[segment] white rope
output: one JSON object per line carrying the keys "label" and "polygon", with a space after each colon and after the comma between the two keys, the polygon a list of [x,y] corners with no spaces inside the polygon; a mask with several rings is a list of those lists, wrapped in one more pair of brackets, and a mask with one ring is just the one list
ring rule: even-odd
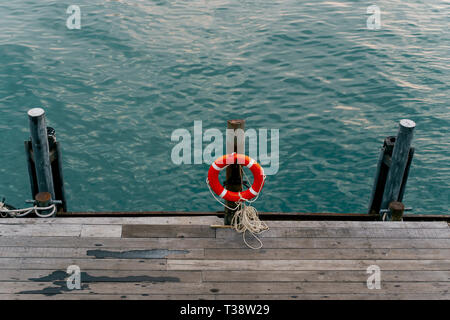
{"label": "white rope", "polygon": [[[252,201],[241,197],[235,208],[230,207],[218,199],[215,194],[212,190],[210,186],[208,178],[207,177],[206,183],[210,192],[216,201],[225,207],[235,212],[231,222],[231,227],[239,233],[243,233],[243,240],[247,247],[257,250],[262,248],[263,244],[261,240],[256,235],[268,230],[269,228],[266,223],[265,223],[259,219],[257,210],[254,207],[245,205],[246,202],[251,203],[255,202],[258,198],[261,192],[261,189],[256,196]],[[248,244],[245,236],[247,230],[251,235],[258,241],[260,245],[258,247],[254,247]],[[266,177],[264,174],[263,181]],[[243,171],[246,177],[244,170]]]}
{"label": "white rope", "polygon": [[34,207],[21,209],[7,209],[4,203],[0,203],[0,212],[2,213],[2,217],[6,217],[6,215],[10,215],[12,217],[23,217],[27,215],[34,210]]}
{"label": "white rope", "polygon": [[[247,247],[257,250],[263,247],[262,241],[258,238],[256,234],[259,234],[270,229],[267,224],[259,219],[257,210],[251,206],[247,206],[244,202],[240,204],[240,208],[235,213],[232,219],[231,224],[232,228],[238,232],[243,234],[243,240]],[[258,241],[260,245],[258,247],[254,247],[248,244],[245,236],[246,230]]]}
{"label": "white rope", "polygon": [[[6,217],[6,215],[10,215],[10,216],[15,218],[18,217],[24,217],[30,213],[34,211],[37,216],[42,218],[46,218],[52,216],[56,211],[56,205],[54,204],[51,205],[46,207],[39,207],[35,206],[27,208],[19,209],[7,209],[4,203],[0,202],[0,213],[2,217]],[[52,211],[47,214],[42,214],[38,212],[40,211],[47,211],[45,210],[50,210]]]}
{"label": "white rope", "polygon": [[1,211],[1,209],[5,208],[4,207],[4,203],[2,202],[0,202],[0,217],[3,218],[7,217],[8,215],[8,214]]}
{"label": "white rope", "polygon": [[228,206],[219,199],[217,197],[215,194],[212,190],[210,186],[208,178],[206,179],[206,183],[212,196],[213,196],[215,200],[225,207],[233,211],[234,211],[238,208],[239,204],[234,208],[232,208]]}
{"label": "white rope", "polygon": [[[38,217],[45,218],[52,216],[53,216],[56,211],[56,205],[53,204],[47,207],[36,207],[35,205],[34,209],[35,213]],[[49,210],[52,209],[48,214],[44,215],[39,213],[38,211],[42,211]]]}

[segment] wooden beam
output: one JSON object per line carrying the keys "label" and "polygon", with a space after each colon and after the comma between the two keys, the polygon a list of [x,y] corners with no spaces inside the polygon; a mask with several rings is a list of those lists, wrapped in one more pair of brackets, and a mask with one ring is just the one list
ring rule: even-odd
{"label": "wooden beam", "polygon": [[[306,220],[341,221],[377,221],[380,217],[377,215],[362,213],[316,213],[294,212],[259,212],[259,215],[262,220]],[[57,217],[146,217],[150,216],[157,217],[180,217],[209,216],[224,217],[224,211],[210,212],[198,212],[194,211],[190,212],[176,211],[148,211],[136,212],[118,211],[116,212],[106,211],[104,212],[65,212],[57,213]],[[419,214],[404,214],[403,221],[446,221],[450,222],[450,215],[448,214],[437,215]]]}

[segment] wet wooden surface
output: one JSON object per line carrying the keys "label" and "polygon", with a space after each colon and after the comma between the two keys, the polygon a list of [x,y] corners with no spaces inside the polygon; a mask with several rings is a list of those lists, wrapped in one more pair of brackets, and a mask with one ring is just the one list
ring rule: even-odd
{"label": "wet wooden surface", "polygon": [[[230,229],[216,229],[209,226],[223,224],[222,219],[208,216],[182,217],[77,218],[25,219],[0,219],[0,299],[307,299],[450,299],[450,231],[447,222],[312,221],[268,221],[270,230],[261,236],[264,246],[260,251],[246,248],[241,235]],[[72,264],[81,268],[81,290],[67,289],[67,268]],[[367,267],[377,265],[381,270],[381,289],[367,289]],[[257,245],[251,235],[246,235],[249,243]]]}

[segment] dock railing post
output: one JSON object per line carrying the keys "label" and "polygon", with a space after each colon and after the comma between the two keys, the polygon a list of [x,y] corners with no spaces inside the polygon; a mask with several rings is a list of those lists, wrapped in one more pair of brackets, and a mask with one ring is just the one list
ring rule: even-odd
{"label": "dock railing post", "polygon": [[[229,154],[233,152],[239,153],[243,153],[245,149],[245,138],[244,134],[245,124],[245,120],[228,120],[227,123],[226,148],[226,153]],[[239,164],[229,165],[226,169],[226,179],[225,188],[231,191],[238,192],[243,190],[243,177],[242,166]],[[235,212],[236,211],[225,207],[224,222],[225,225],[230,225]],[[226,201],[226,206],[233,208],[237,207],[237,203]]]}
{"label": "dock railing post", "polygon": [[55,200],[55,195],[49,149],[49,144],[47,134],[47,130],[44,110],[40,108],[33,108],[28,111],[33,157],[37,182],[37,192],[46,192],[50,193],[52,200]]}
{"label": "dock railing post", "polygon": [[[389,204],[394,201],[399,201],[399,197],[403,195],[404,189],[402,192],[402,184],[405,179],[404,175],[406,170],[410,153],[411,144],[413,137],[413,132],[416,125],[414,121],[406,119],[401,119],[399,126],[400,126],[398,134],[395,140],[395,144],[392,153],[392,157],[381,203],[381,210],[388,209]],[[387,220],[391,219],[390,213],[388,213]]]}

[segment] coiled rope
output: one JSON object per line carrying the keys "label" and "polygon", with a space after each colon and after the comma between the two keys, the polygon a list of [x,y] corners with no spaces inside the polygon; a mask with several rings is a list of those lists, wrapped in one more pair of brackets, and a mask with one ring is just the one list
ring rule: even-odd
{"label": "coiled rope", "polygon": [[[56,211],[56,205],[54,204],[51,205],[46,207],[39,207],[35,206],[27,208],[19,209],[7,209],[4,203],[0,201],[0,213],[1,217],[5,217],[8,215],[14,218],[20,217],[24,217],[31,213],[32,212],[34,212],[38,217],[45,218],[52,216]],[[42,211],[45,211],[48,210],[52,210],[47,214],[42,214],[38,212]]]}
{"label": "coiled rope", "polygon": [[[257,250],[262,248],[263,244],[257,235],[265,231],[270,230],[267,224],[259,219],[257,210],[254,207],[245,205],[245,201],[239,204],[240,208],[236,211],[232,219],[231,224],[232,228],[238,232],[243,234],[243,240],[247,247]],[[254,247],[248,244],[246,240],[245,233],[248,231],[259,243],[259,247]]]}
{"label": "coiled rope", "polygon": [[[240,197],[240,202],[233,208],[230,207],[217,198],[215,194],[212,190],[210,186],[208,178],[207,177],[206,182],[210,192],[216,201],[225,207],[235,212],[231,222],[231,226],[234,230],[243,235],[243,240],[247,247],[257,250],[262,248],[263,244],[257,235],[265,231],[270,230],[267,224],[259,219],[257,209],[251,206],[247,206],[246,203],[251,203],[255,202],[259,198],[261,190],[253,200],[248,200]],[[254,247],[248,244],[245,235],[247,231],[259,242],[259,247]],[[248,179],[243,169],[242,171],[247,179]],[[266,176],[264,176],[265,181]]]}

